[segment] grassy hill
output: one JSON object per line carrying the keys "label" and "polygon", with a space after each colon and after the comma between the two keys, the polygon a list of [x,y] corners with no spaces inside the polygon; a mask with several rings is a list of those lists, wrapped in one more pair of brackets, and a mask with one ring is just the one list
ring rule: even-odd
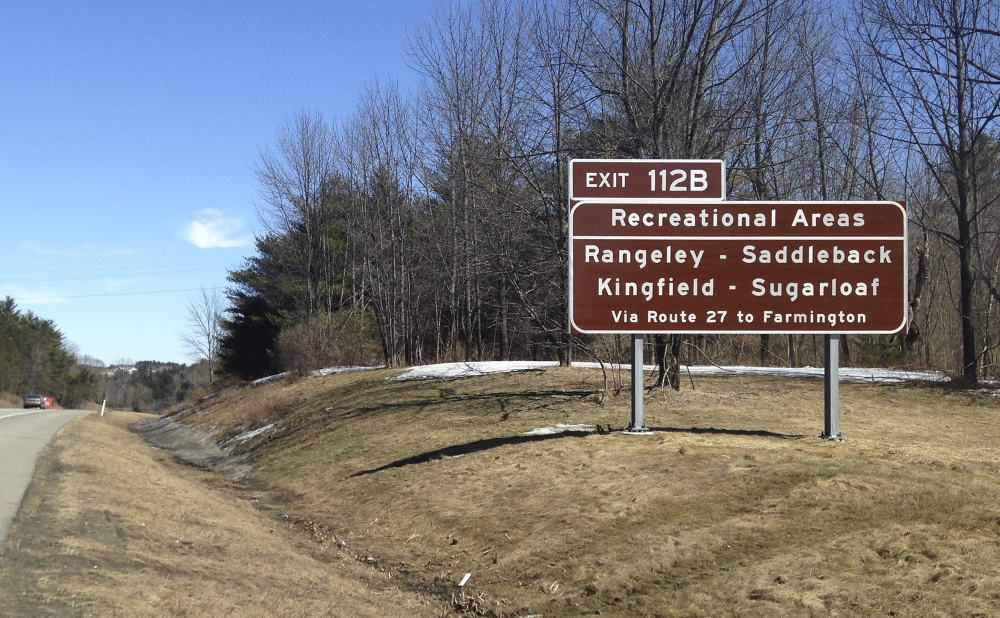
{"label": "grassy hill", "polygon": [[392,382],[388,370],[280,382],[231,390],[174,415],[177,419],[212,431],[255,465],[251,485],[260,490],[260,506],[312,539],[317,551],[348,553],[403,588],[429,594],[459,610],[492,615],[764,616],[837,615],[947,616],[1000,614],[1000,584],[994,567],[1000,559],[1000,440],[994,398],[948,393],[934,386],[841,385],[843,443],[822,442],[822,381],[756,377],[697,378],[681,392],[653,391],[646,398],[646,422],[657,433],[644,437],[599,432],[525,436],[527,431],[560,423],[624,427],[629,420],[628,396],[600,396],[601,372],[581,369],[557,368],[450,381]]}
{"label": "grassy hill", "polygon": [[[175,413],[170,418],[215,434],[241,466],[229,469],[217,450],[203,449],[210,473],[176,464],[170,451],[154,449],[125,427],[150,416],[121,413],[82,416],[65,427],[43,457],[0,561],[0,602],[4,615],[197,616],[436,616],[448,615],[539,616],[1000,616],[1000,437],[996,398],[952,393],[939,386],[842,384],[842,443],[822,441],[822,381],[768,377],[694,377],[681,393],[653,390],[646,397],[646,420],[654,436],[625,436],[605,429],[628,424],[629,397],[603,395],[600,371],[554,367],[546,370],[445,381],[392,381],[395,371],[381,370],[231,388]],[[601,425],[604,432],[525,435],[556,423]],[[255,467],[251,477],[237,484],[222,478],[249,463]]]}

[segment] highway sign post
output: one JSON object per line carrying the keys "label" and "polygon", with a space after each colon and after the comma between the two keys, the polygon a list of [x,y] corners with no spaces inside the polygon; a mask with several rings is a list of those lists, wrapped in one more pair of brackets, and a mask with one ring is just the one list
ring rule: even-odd
{"label": "highway sign post", "polygon": [[824,334],[826,338],[826,424],[823,437],[840,440],[837,377],[840,333],[897,333],[907,323],[907,219],[904,205],[893,201],[811,202],[725,202],[725,169],[722,161],[624,160],[583,160],[570,162],[569,265],[569,320],[571,332],[633,334],[633,354],[633,421],[631,429],[643,429],[641,360],[642,333]]}

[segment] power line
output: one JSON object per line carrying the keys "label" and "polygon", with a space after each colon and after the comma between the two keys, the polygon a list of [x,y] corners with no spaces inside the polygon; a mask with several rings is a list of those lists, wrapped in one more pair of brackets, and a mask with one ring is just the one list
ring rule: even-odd
{"label": "power line", "polygon": [[224,288],[215,286],[211,287],[168,290],[162,290],[135,292],[113,293],[75,295],[32,296],[28,299],[22,301],[27,302],[38,300],[53,300],[77,298],[119,297],[124,296],[148,295],[185,292],[202,291],[200,290],[213,291],[223,290]]}
{"label": "power line", "polygon": [[177,264],[134,266],[122,266],[102,268],[64,269],[21,270],[4,272],[2,276],[22,276],[75,273],[127,273],[131,271],[140,271],[166,269],[181,269],[215,267],[224,265],[231,266],[235,263],[231,260],[222,261],[202,262],[187,264]]}
{"label": "power line", "polygon": [[210,269],[195,269],[159,271],[151,270],[147,272],[120,272],[111,274],[71,275],[65,274],[73,271],[60,271],[65,276],[19,279],[3,280],[3,283],[12,284],[49,282],[62,281],[91,280],[115,278],[136,277],[156,277],[218,272],[217,268]]}
{"label": "power line", "polygon": [[[172,268],[176,265],[154,266],[141,266],[123,267],[101,268],[71,269],[54,269],[15,271],[27,274],[59,273],[63,272],[86,272],[91,271],[95,272],[108,271],[128,270],[154,268]],[[220,261],[200,262],[188,264],[179,264],[175,267],[197,267],[223,265],[232,264],[233,260]]]}

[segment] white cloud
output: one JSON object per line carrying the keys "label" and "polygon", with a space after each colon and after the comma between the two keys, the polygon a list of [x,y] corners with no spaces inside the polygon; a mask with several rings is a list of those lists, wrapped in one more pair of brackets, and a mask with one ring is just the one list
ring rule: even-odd
{"label": "white cloud", "polygon": [[253,240],[251,236],[241,235],[243,224],[239,219],[227,217],[220,211],[216,209],[203,209],[196,219],[187,225],[184,231],[184,237],[195,246],[202,249],[243,247],[251,244]]}

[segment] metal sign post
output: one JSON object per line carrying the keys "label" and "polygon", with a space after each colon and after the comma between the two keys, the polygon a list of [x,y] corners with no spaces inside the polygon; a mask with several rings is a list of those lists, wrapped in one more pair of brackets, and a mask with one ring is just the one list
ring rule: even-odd
{"label": "metal sign post", "polygon": [[841,441],[844,439],[840,431],[839,420],[839,334],[829,334],[825,336],[824,401],[824,432],[820,437],[824,439]]}
{"label": "metal sign post", "polygon": [[643,345],[644,341],[643,334],[632,334],[631,395],[632,399],[631,406],[632,413],[631,424],[627,431],[629,433],[646,433],[649,429],[645,426],[644,417],[644,396]]}

